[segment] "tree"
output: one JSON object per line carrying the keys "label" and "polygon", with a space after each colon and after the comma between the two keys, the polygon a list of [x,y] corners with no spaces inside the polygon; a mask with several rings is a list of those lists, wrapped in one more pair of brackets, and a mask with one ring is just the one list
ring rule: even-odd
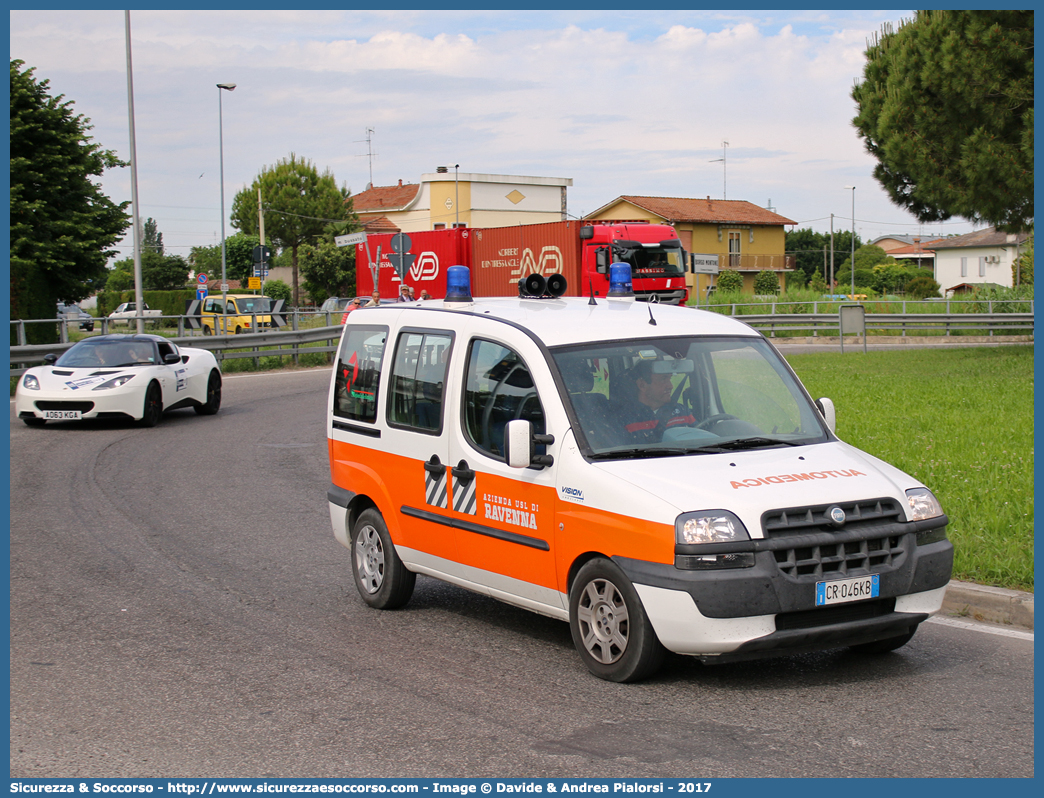
{"label": "tree", "polygon": [[[225,274],[227,278],[242,281],[253,275],[253,250],[260,242],[259,236],[237,233],[225,239]],[[197,246],[190,248],[189,262],[195,271],[206,273],[209,277],[219,279],[221,275],[221,246],[219,244],[205,247]]]}
{"label": "tree", "polygon": [[920,299],[940,296],[940,285],[931,277],[925,275],[921,275],[913,278],[906,283],[906,293],[910,298]]}
{"label": "tree", "polygon": [[923,222],[943,221],[954,215],[1018,232],[1031,225],[1033,217],[1033,82],[1034,12],[1007,10],[974,11],[922,10],[896,30],[887,25],[868,45],[863,80],[851,92],[859,111],[853,121],[868,151],[879,161],[873,173],[895,204],[910,211]]}
{"label": "tree", "polygon": [[314,247],[307,247],[302,257],[301,272],[304,278],[304,287],[314,304],[320,304],[329,296],[354,296],[356,283],[355,274],[355,247],[337,247],[334,241],[334,236],[343,234],[346,226],[342,223],[327,225],[324,238]]}
{"label": "tree", "polygon": [[263,203],[265,233],[277,246],[291,251],[293,300],[295,305],[299,305],[298,250],[303,244],[323,234],[326,225],[334,221],[356,221],[347,187],[338,188],[332,173],[327,170],[321,176],[310,162],[291,153],[288,159],[283,159],[272,167],[265,167],[250,187],[239,191],[232,202],[231,224],[244,233],[254,235],[259,232],[259,223],[257,201],[259,187]]}
{"label": "tree", "polygon": [[156,221],[151,218],[146,219],[143,225],[143,232],[141,244],[141,248],[142,252],[153,252],[160,255],[164,255],[164,247],[162,239],[162,233],[158,232],[158,226]]}
{"label": "tree", "polygon": [[[825,261],[829,272],[829,257],[831,240],[830,233],[816,233],[810,227],[787,232],[785,238],[785,249],[787,254],[795,256],[797,268],[803,272],[809,281],[815,273],[823,274]],[[835,257],[835,278],[838,268],[837,264],[840,258],[851,251],[852,231],[835,231],[833,245]],[[861,246],[860,238],[857,234],[855,240],[857,248]]]}
{"label": "tree", "polygon": [[[48,80],[36,81],[33,68],[23,69],[24,63],[14,59],[10,64],[11,87],[10,164],[10,218],[11,318],[26,319],[53,318],[57,300],[79,302],[104,286],[109,274],[105,264],[115,251],[111,249],[130,225],[125,203],[116,204],[90,179],[107,169],[126,165],[113,153],[91,141],[89,120],[72,112],[72,102],[62,95],[50,96]],[[56,340],[57,329],[46,325],[28,325],[28,343],[46,343]]]}
{"label": "tree", "polygon": [[1024,285],[1033,286],[1033,257],[1034,253],[1033,238],[1030,238],[1026,248],[1020,255],[1013,265],[1012,269],[1014,286]]}
{"label": "tree", "polygon": [[178,255],[161,255],[152,251],[142,253],[142,284],[143,290],[171,290],[183,288],[188,281],[189,264],[186,259]]}

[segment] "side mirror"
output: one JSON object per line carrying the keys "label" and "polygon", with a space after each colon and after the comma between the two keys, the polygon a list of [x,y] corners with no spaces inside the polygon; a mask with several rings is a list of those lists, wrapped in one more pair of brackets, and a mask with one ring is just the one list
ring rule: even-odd
{"label": "side mirror", "polygon": [[504,453],[507,464],[513,468],[543,467],[552,465],[554,461],[553,457],[549,455],[540,455],[535,453],[535,448],[537,444],[549,445],[555,442],[553,435],[534,434],[531,422],[521,419],[517,419],[508,422],[505,427],[504,436]]}
{"label": "side mirror", "polygon": [[57,354],[49,353],[43,357],[43,362],[47,365],[54,365],[58,358]]}
{"label": "side mirror", "polygon": [[181,362],[181,358],[179,355],[172,353],[168,353],[164,356],[163,361],[164,363],[170,365]]}
{"label": "side mirror", "polygon": [[825,397],[816,400],[815,404],[823,417],[831,433],[836,433],[836,414],[834,405],[831,399]]}

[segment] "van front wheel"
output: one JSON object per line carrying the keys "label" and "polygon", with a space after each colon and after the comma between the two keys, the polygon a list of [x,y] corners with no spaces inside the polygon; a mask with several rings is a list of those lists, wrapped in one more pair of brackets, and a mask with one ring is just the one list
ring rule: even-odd
{"label": "van front wheel", "polygon": [[656,672],[662,664],[665,651],[656,636],[635,589],[621,569],[608,559],[600,558],[586,563],[579,571],[570,592],[570,629],[575,646],[588,669],[599,678],[615,682],[633,682],[646,678]]}
{"label": "van front wheel", "polygon": [[416,575],[405,568],[395,550],[383,518],[375,509],[368,509],[360,514],[352,529],[351,547],[354,579],[361,597],[369,606],[380,609],[394,609],[404,606],[411,598],[415,583]]}

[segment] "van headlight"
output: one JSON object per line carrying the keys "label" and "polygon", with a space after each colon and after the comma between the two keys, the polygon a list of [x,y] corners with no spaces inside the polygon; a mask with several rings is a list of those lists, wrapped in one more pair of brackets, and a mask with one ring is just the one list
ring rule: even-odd
{"label": "van headlight", "polygon": [[939,502],[932,492],[926,488],[915,488],[906,491],[907,500],[909,509],[908,516],[908,521],[923,521],[943,515],[943,511]]}
{"label": "van headlight", "polygon": [[680,545],[693,545],[732,542],[750,540],[749,534],[740,520],[730,512],[722,510],[714,510],[685,513],[676,518],[676,543]]}

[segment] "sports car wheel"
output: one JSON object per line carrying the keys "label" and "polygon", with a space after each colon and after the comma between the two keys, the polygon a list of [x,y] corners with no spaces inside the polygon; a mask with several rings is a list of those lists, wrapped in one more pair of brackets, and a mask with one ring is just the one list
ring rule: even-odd
{"label": "sports car wheel", "polygon": [[212,415],[217,413],[220,407],[222,385],[220,373],[216,370],[212,370],[209,377],[207,386],[206,403],[194,406],[195,412],[200,415]]}
{"label": "sports car wheel", "polygon": [[163,411],[161,391],[158,384],[153,382],[147,390],[144,402],[143,415],[139,422],[142,427],[153,427],[159,422]]}
{"label": "sports car wheel", "polygon": [[625,682],[637,681],[652,675],[662,664],[665,651],[656,636],[635,589],[621,569],[608,559],[599,558],[586,563],[577,574],[570,592],[570,628],[574,643],[584,663],[593,674],[608,681]]}
{"label": "sports car wheel", "polygon": [[368,509],[360,514],[352,529],[351,546],[354,579],[361,597],[369,606],[380,609],[394,609],[405,605],[411,598],[415,583],[416,575],[405,568],[395,550],[383,518],[375,509]]}

